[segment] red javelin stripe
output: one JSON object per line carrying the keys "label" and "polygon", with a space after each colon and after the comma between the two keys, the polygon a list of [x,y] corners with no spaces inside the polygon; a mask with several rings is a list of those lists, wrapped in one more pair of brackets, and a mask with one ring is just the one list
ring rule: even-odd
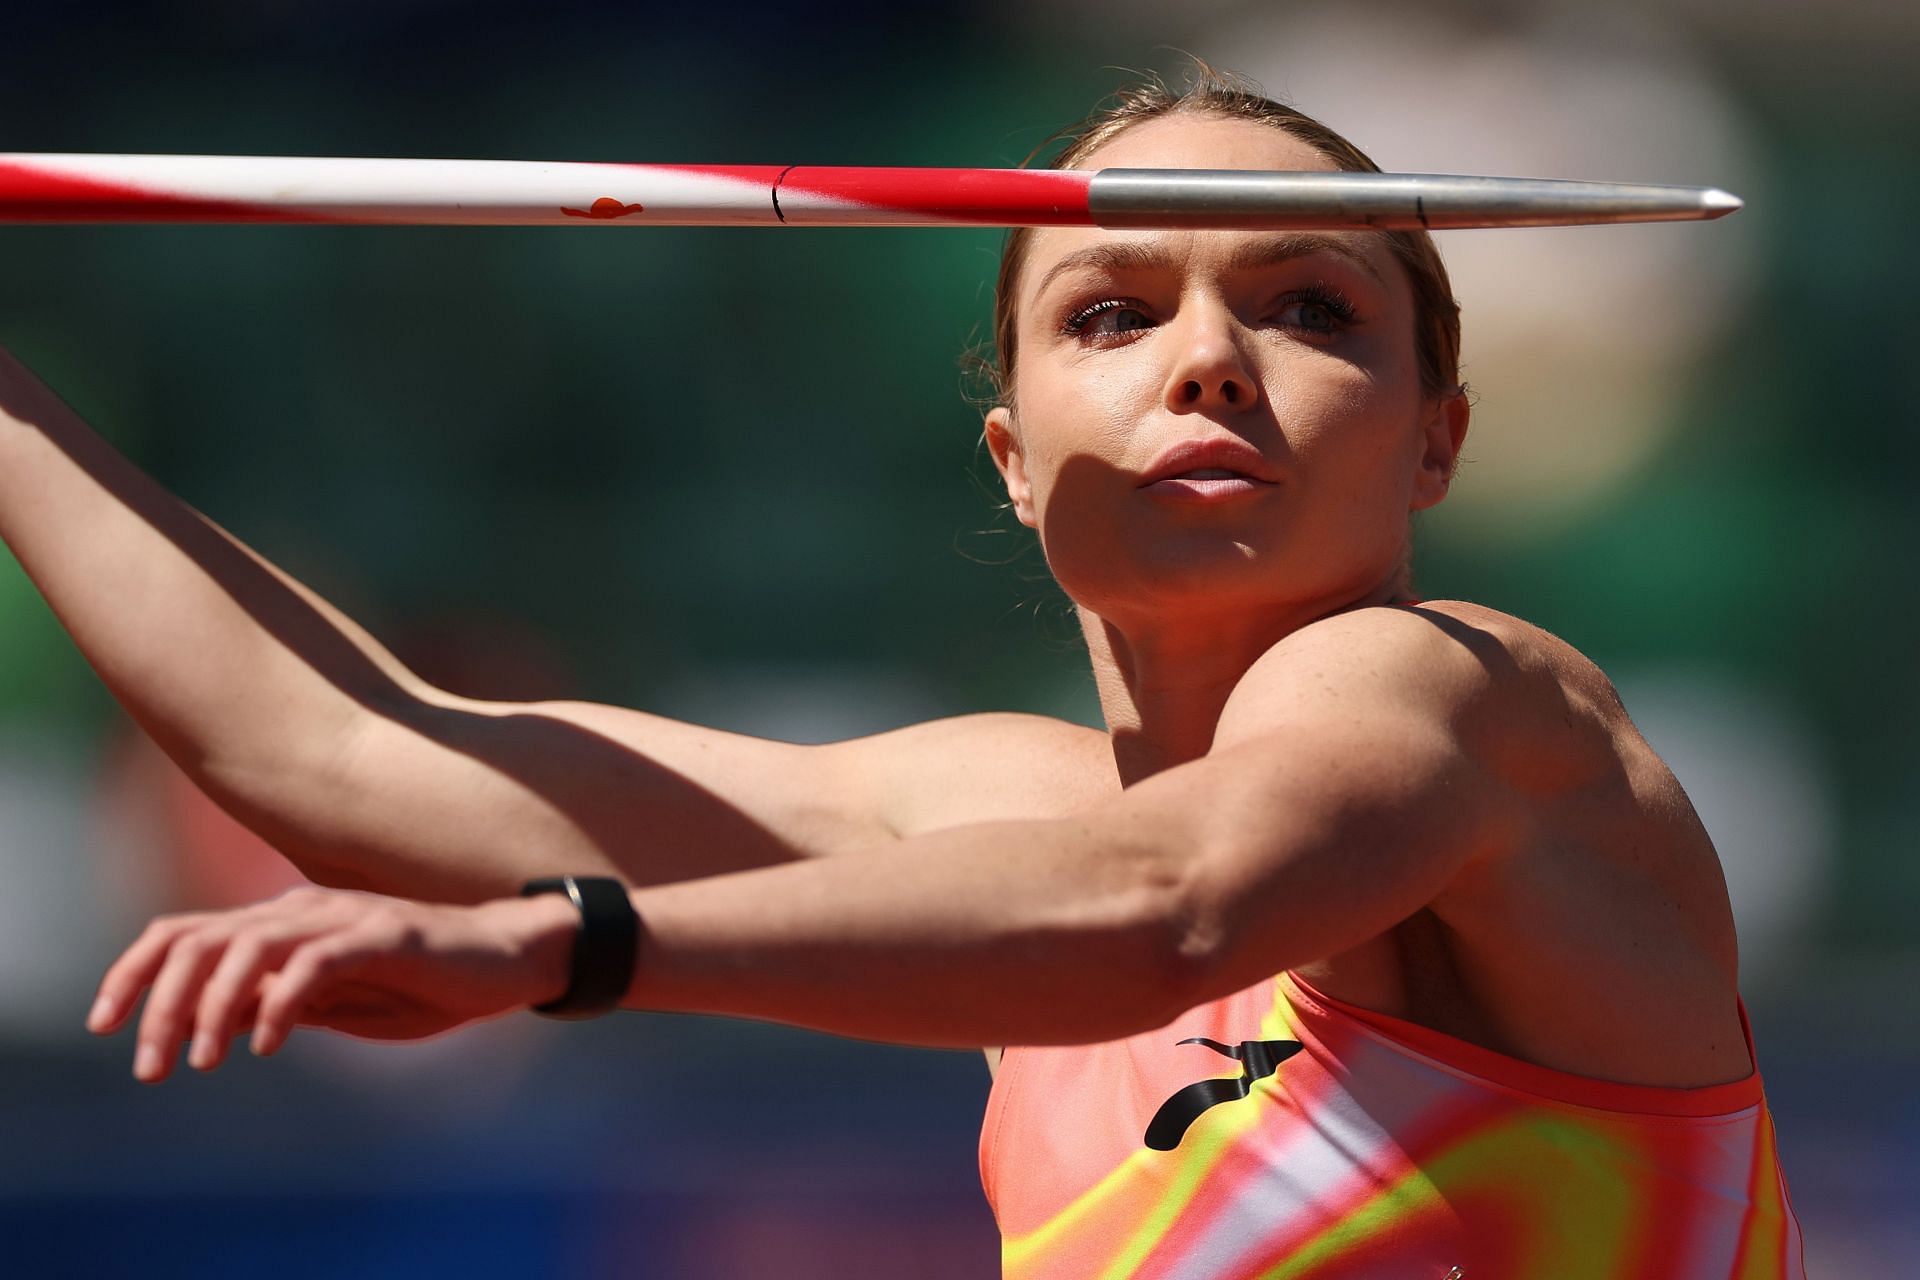
{"label": "red javelin stripe", "polygon": [[1013,220],[1052,225],[1095,225],[1087,203],[1092,171],[819,166],[642,164],[632,168],[665,169],[716,176],[858,204],[962,222],[1001,225]]}
{"label": "red javelin stripe", "polygon": [[946,219],[995,225],[1014,220],[1060,225],[1094,225],[1087,203],[1091,171],[825,167],[806,166],[793,169],[780,184],[781,190],[799,190],[832,198]]}
{"label": "red javelin stripe", "polygon": [[14,163],[0,161],[0,222],[145,222],[328,223],[346,221],[314,214],[238,202],[179,196],[96,179],[49,172]]}
{"label": "red javelin stripe", "polygon": [[954,221],[999,225],[1012,221],[1054,225],[1095,225],[1087,204],[1091,171],[833,167],[803,166],[792,169],[780,184],[781,192],[795,191]]}

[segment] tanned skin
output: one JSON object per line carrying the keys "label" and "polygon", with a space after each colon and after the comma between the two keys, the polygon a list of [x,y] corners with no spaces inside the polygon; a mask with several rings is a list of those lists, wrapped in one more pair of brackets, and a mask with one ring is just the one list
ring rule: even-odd
{"label": "tanned skin", "polygon": [[[1181,1010],[1293,968],[1329,994],[1543,1066],[1623,1083],[1695,1088],[1752,1073],[1737,1015],[1734,930],[1717,856],[1679,786],[1635,730],[1603,674],[1570,646],[1521,620],[1466,601],[1414,601],[1407,584],[1408,516],[1444,499],[1469,423],[1465,395],[1419,385],[1408,280],[1376,234],[1040,230],[1020,282],[1016,390],[987,416],[987,440],[1014,506],[1080,611],[1107,731],[1014,714],[964,716],[825,747],[778,744],[591,703],[499,704],[456,697],[418,680],[348,620],[141,476],[11,357],[0,358],[0,531],[115,695],[195,780],[324,886],[237,911],[162,917],[109,970],[90,1024],[103,1033],[126,1024],[145,990],[135,1074],[164,1079],[184,1042],[207,1069],[247,1030],[270,1053],[297,1024],[408,1039],[550,998],[563,988],[575,914],[564,900],[511,898],[525,878],[591,872],[624,876],[646,928],[628,1006],[758,1017],[871,1040],[938,1046],[1093,1042],[1162,1026]],[[1313,148],[1253,122],[1177,114],[1131,128],[1086,159],[1091,166],[1326,169]],[[1155,459],[1188,440],[1238,440],[1258,456],[1243,484],[1153,483]]]}

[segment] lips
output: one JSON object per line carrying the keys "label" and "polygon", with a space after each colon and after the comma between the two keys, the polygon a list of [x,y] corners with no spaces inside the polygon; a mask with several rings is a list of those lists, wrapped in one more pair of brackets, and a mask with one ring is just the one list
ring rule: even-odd
{"label": "lips", "polygon": [[1153,459],[1138,486],[1143,489],[1166,481],[1199,482],[1237,481],[1257,485],[1278,484],[1279,474],[1258,450],[1243,440],[1230,436],[1177,442]]}

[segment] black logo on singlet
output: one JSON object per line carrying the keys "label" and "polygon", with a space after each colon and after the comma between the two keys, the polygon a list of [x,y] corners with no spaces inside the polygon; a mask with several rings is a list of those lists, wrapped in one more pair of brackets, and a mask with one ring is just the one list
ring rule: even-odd
{"label": "black logo on singlet", "polygon": [[1231,1046],[1203,1037],[1193,1037],[1177,1042],[1203,1044],[1218,1053],[1244,1063],[1243,1075],[1237,1079],[1215,1078],[1198,1081],[1179,1090],[1158,1109],[1145,1133],[1145,1145],[1152,1149],[1166,1151],[1177,1147],[1190,1125],[1205,1111],[1217,1104],[1247,1097],[1257,1081],[1273,1075],[1280,1063],[1300,1051],[1303,1047],[1299,1042],[1287,1040],[1247,1041]]}

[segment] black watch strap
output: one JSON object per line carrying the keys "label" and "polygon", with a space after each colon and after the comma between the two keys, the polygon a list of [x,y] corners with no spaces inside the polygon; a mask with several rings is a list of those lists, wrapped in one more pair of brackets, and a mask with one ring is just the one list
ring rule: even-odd
{"label": "black watch strap", "polygon": [[580,914],[580,928],[575,940],[568,988],[557,1000],[533,1007],[535,1012],[558,1018],[581,1019],[598,1016],[617,1008],[631,984],[637,959],[639,924],[625,885],[615,878],[595,876],[566,876],[531,880],[521,890],[522,897],[553,892],[570,897]]}

